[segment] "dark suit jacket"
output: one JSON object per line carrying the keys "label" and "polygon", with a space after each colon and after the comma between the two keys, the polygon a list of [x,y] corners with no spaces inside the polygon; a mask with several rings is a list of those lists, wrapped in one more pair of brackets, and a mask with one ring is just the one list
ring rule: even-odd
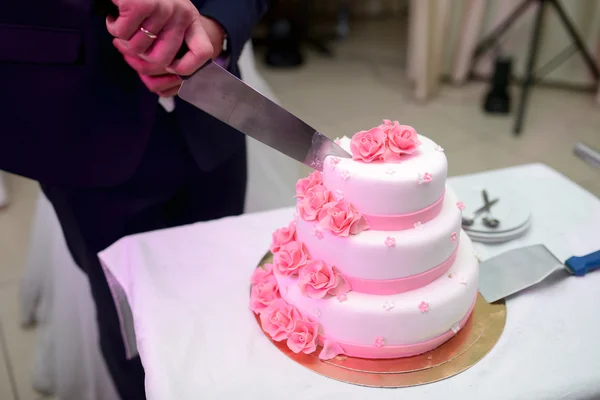
{"label": "dark suit jacket", "polygon": [[[143,155],[157,108],[158,98],[147,89],[112,44],[112,38],[106,30],[104,16],[94,14],[91,0],[0,0],[0,169],[29,177],[47,184],[90,187],[119,184],[132,176]],[[177,100],[177,116],[200,168],[208,171],[222,162],[245,142],[243,135],[184,102]],[[250,37],[252,27],[266,10],[268,0],[192,0],[201,13],[220,22],[228,34],[231,53],[230,71],[238,75],[237,61],[243,46]]]}

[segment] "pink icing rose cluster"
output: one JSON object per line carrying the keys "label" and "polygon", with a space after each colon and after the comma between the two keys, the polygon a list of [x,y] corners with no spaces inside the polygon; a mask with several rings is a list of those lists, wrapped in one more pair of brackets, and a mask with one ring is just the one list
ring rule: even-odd
{"label": "pink icing rose cluster", "polygon": [[[308,354],[316,350],[320,327],[318,323],[302,315],[297,308],[289,304],[284,300],[275,275],[275,271],[284,276],[298,275],[297,283],[302,293],[307,296],[314,299],[321,299],[328,295],[336,296],[345,294],[351,289],[348,282],[336,268],[321,261],[311,259],[304,245],[296,239],[296,226],[294,220],[286,227],[277,229],[272,235],[272,241],[270,248],[275,256],[274,264],[266,264],[261,268],[257,268],[251,276],[252,289],[250,299],[250,307],[253,312],[259,315],[263,330],[275,341],[286,341],[287,346],[295,353],[302,352]],[[323,348],[319,355],[321,359],[327,360],[343,353],[343,349],[333,341],[323,338]]]}
{"label": "pink icing rose cluster", "polygon": [[[298,309],[291,305],[281,298],[277,289],[277,282],[273,274],[272,264],[265,264],[264,268],[257,268],[251,278],[252,287],[251,302],[251,309],[260,316],[261,328],[275,341],[286,341],[287,346],[295,353],[303,353],[310,354],[316,350],[319,333],[319,324],[309,318],[302,316]],[[323,359],[331,359],[344,351],[334,342],[325,339],[325,345],[319,356]]]}
{"label": "pink icing rose cluster", "polygon": [[314,299],[320,299],[328,295],[336,296],[347,293],[350,289],[350,285],[336,267],[329,265],[322,261],[311,259],[305,245],[301,242],[296,240],[295,222],[293,221],[286,227],[277,229],[273,234],[270,248],[274,255],[274,267],[267,263],[271,275],[273,267],[281,276],[298,276],[297,284],[304,295]]}
{"label": "pink icing rose cluster", "polygon": [[300,217],[306,221],[317,221],[320,227],[331,232],[333,235],[345,237],[357,234],[369,228],[369,226],[364,216],[360,213],[349,203],[342,199],[338,200],[322,183],[322,176],[319,171],[315,171],[306,178],[300,179],[296,185],[296,196],[299,200],[297,206]]}
{"label": "pink icing rose cluster", "polygon": [[360,131],[353,136],[350,143],[351,151],[354,160],[358,160],[366,162],[386,161],[400,161],[403,155],[411,154],[421,145],[416,131],[413,127],[406,125],[400,125],[398,121],[384,120],[382,124],[367,131]]}

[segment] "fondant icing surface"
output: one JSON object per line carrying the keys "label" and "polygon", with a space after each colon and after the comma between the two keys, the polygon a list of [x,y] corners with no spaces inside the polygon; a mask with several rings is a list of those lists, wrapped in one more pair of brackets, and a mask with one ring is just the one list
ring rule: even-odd
{"label": "fondant icing surface", "polygon": [[[452,241],[452,234],[461,231],[461,212],[456,206],[457,198],[454,192],[448,188],[440,214],[432,220],[423,224],[417,229],[410,229],[399,231],[386,231],[366,230],[357,235],[346,237],[335,236],[326,231],[319,235],[315,222],[304,220],[298,216],[296,223],[297,240],[303,242],[312,258],[322,260],[337,267],[342,273],[353,277],[376,280],[403,278],[423,273],[441,264],[450,258],[458,245],[458,241]],[[395,240],[395,246],[387,246],[386,241],[388,237]]]}
{"label": "fondant icing surface", "polygon": [[[304,315],[309,316],[319,323],[324,337],[339,343],[343,342],[358,345],[374,345],[376,338],[382,337],[386,346],[398,346],[422,343],[447,333],[456,324],[463,320],[470,311],[477,295],[478,277],[478,262],[473,253],[472,243],[466,234],[462,231],[456,260],[448,272],[425,287],[394,295],[380,296],[349,291],[344,302],[333,296],[321,299],[312,299],[302,294],[296,282],[297,278],[275,275],[282,292],[282,298],[294,306]],[[428,304],[425,312],[422,303]]]}
{"label": "fondant icing surface", "polygon": [[[367,163],[347,158],[326,157],[323,172],[323,183],[332,193],[341,193],[344,199],[351,203],[359,212],[369,215],[398,215],[412,213],[423,209],[435,203],[443,195],[447,176],[447,160],[444,152],[439,150],[439,146],[431,140],[423,136],[418,136],[421,144],[413,154],[403,156],[402,160],[398,162],[379,162]],[[345,137],[340,139],[340,146],[350,152],[350,139]]]}

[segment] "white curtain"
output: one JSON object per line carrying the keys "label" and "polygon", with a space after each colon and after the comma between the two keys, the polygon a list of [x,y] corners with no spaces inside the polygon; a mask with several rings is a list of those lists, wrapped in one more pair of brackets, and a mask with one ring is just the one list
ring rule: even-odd
{"label": "white curtain", "polygon": [[[56,216],[48,200],[41,193],[37,203],[28,258],[21,289],[22,323],[26,325],[37,322],[39,335],[33,370],[33,385],[36,390],[56,396],[61,400],[116,400],[117,395],[101,356],[97,343],[98,336],[93,303],[87,278],[75,265],[68,251]],[[293,201],[295,181],[298,177],[299,168],[295,161],[290,160],[255,141],[249,139],[249,180],[246,207],[247,212],[290,206]],[[255,69],[252,45],[248,43],[239,62],[245,81],[270,98],[276,100],[271,90]]]}

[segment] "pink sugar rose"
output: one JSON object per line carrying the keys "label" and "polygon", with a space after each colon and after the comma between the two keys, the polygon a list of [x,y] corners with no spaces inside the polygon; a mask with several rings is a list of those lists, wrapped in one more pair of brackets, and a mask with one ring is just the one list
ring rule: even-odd
{"label": "pink sugar rose", "polygon": [[293,330],[288,337],[287,344],[292,351],[297,354],[301,352],[309,354],[315,351],[317,346],[318,330],[319,328],[318,323],[301,319],[297,319]]}
{"label": "pink sugar rose", "polygon": [[275,280],[273,273],[273,265],[269,263],[265,263],[262,268],[260,267],[255,269],[251,277],[251,284],[254,286],[271,280]]}
{"label": "pink sugar rose", "polygon": [[305,266],[299,272],[298,284],[301,291],[304,295],[314,299],[322,299],[328,294],[335,296],[346,293],[350,290],[350,285],[346,279],[342,276],[336,268],[320,260],[312,260]]}
{"label": "pink sugar rose", "polygon": [[296,186],[296,197],[300,199],[304,197],[306,192],[311,188],[317,185],[321,185],[323,181],[322,180],[322,175],[320,171],[313,171],[307,178],[303,178],[297,181]]}
{"label": "pink sugar rose", "polygon": [[287,339],[294,329],[296,321],[301,320],[301,316],[298,310],[294,307],[290,305],[283,299],[279,298],[271,303],[260,315],[261,325],[264,331],[275,341],[281,341]]}
{"label": "pink sugar rose", "polygon": [[333,201],[324,205],[318,215],[319,221],[319,225],[323,228],[331,231],[333,235],[338,236],[346,237],[351,234],[357,234],[369,228],[369,226],[365,218],[353,207],[348,203],[344,201]]}
{"label": "pink sugar rose", "polygon": [[420,144],[416,130],[412,126],[398,124],[398,122],[394,122],[387,132],[387,149],[384,156],[385,161],[399,161],[402,154],[410,154],[414,152]]}
{"label": "pink sugar rose", "polygon": [[281,247],[275,258],[274,266],[277,271],[284,276],[288,276],[296,274],[300,268],[306,265],[308,261],[308,253],[303,243],[297,241],[293,241]]}
{"label": "pink sugar rose", "polygon": [[250,307],[253,312],[259,314],[266,310],[274,301],[280,298],[277,281],[271,274],[272,278],[254,285],[252,285]]}
{"label": "pink sugar rose", "polygon": [[335,342],[324,338],[323,348],[318,357],[323,360],[328,360],[332,359],[341,354],[344,354],[344,349]]}
{"label": "pink sugar rose", "polygon": [[295,240],[296,228],[296,222],[292,221],[287,227],[280,228],[273,232],[272,237],[272,242],[270,246],[270,249],[273,254],[277,253],[283,245],[287,244]]}
{"label": "pink sugar rose", "polygon": [[379,161],[383,160],[384,153],[386,149],[386,135],[383,129],[378,126],[366,131],[362,131],[357,133],[352,137],[350,146],[352,155],[354,160],[361,160],[367,162]]}
{"label": "pink sugar rose", "polygon": [[298,205],[298,211],[301,218],[306,221],[312,221],[316,220],[319,212],[323,205],[333,200],[332,193],[323,186],[321,185],[316,185],[307,190],[303,198]]}

